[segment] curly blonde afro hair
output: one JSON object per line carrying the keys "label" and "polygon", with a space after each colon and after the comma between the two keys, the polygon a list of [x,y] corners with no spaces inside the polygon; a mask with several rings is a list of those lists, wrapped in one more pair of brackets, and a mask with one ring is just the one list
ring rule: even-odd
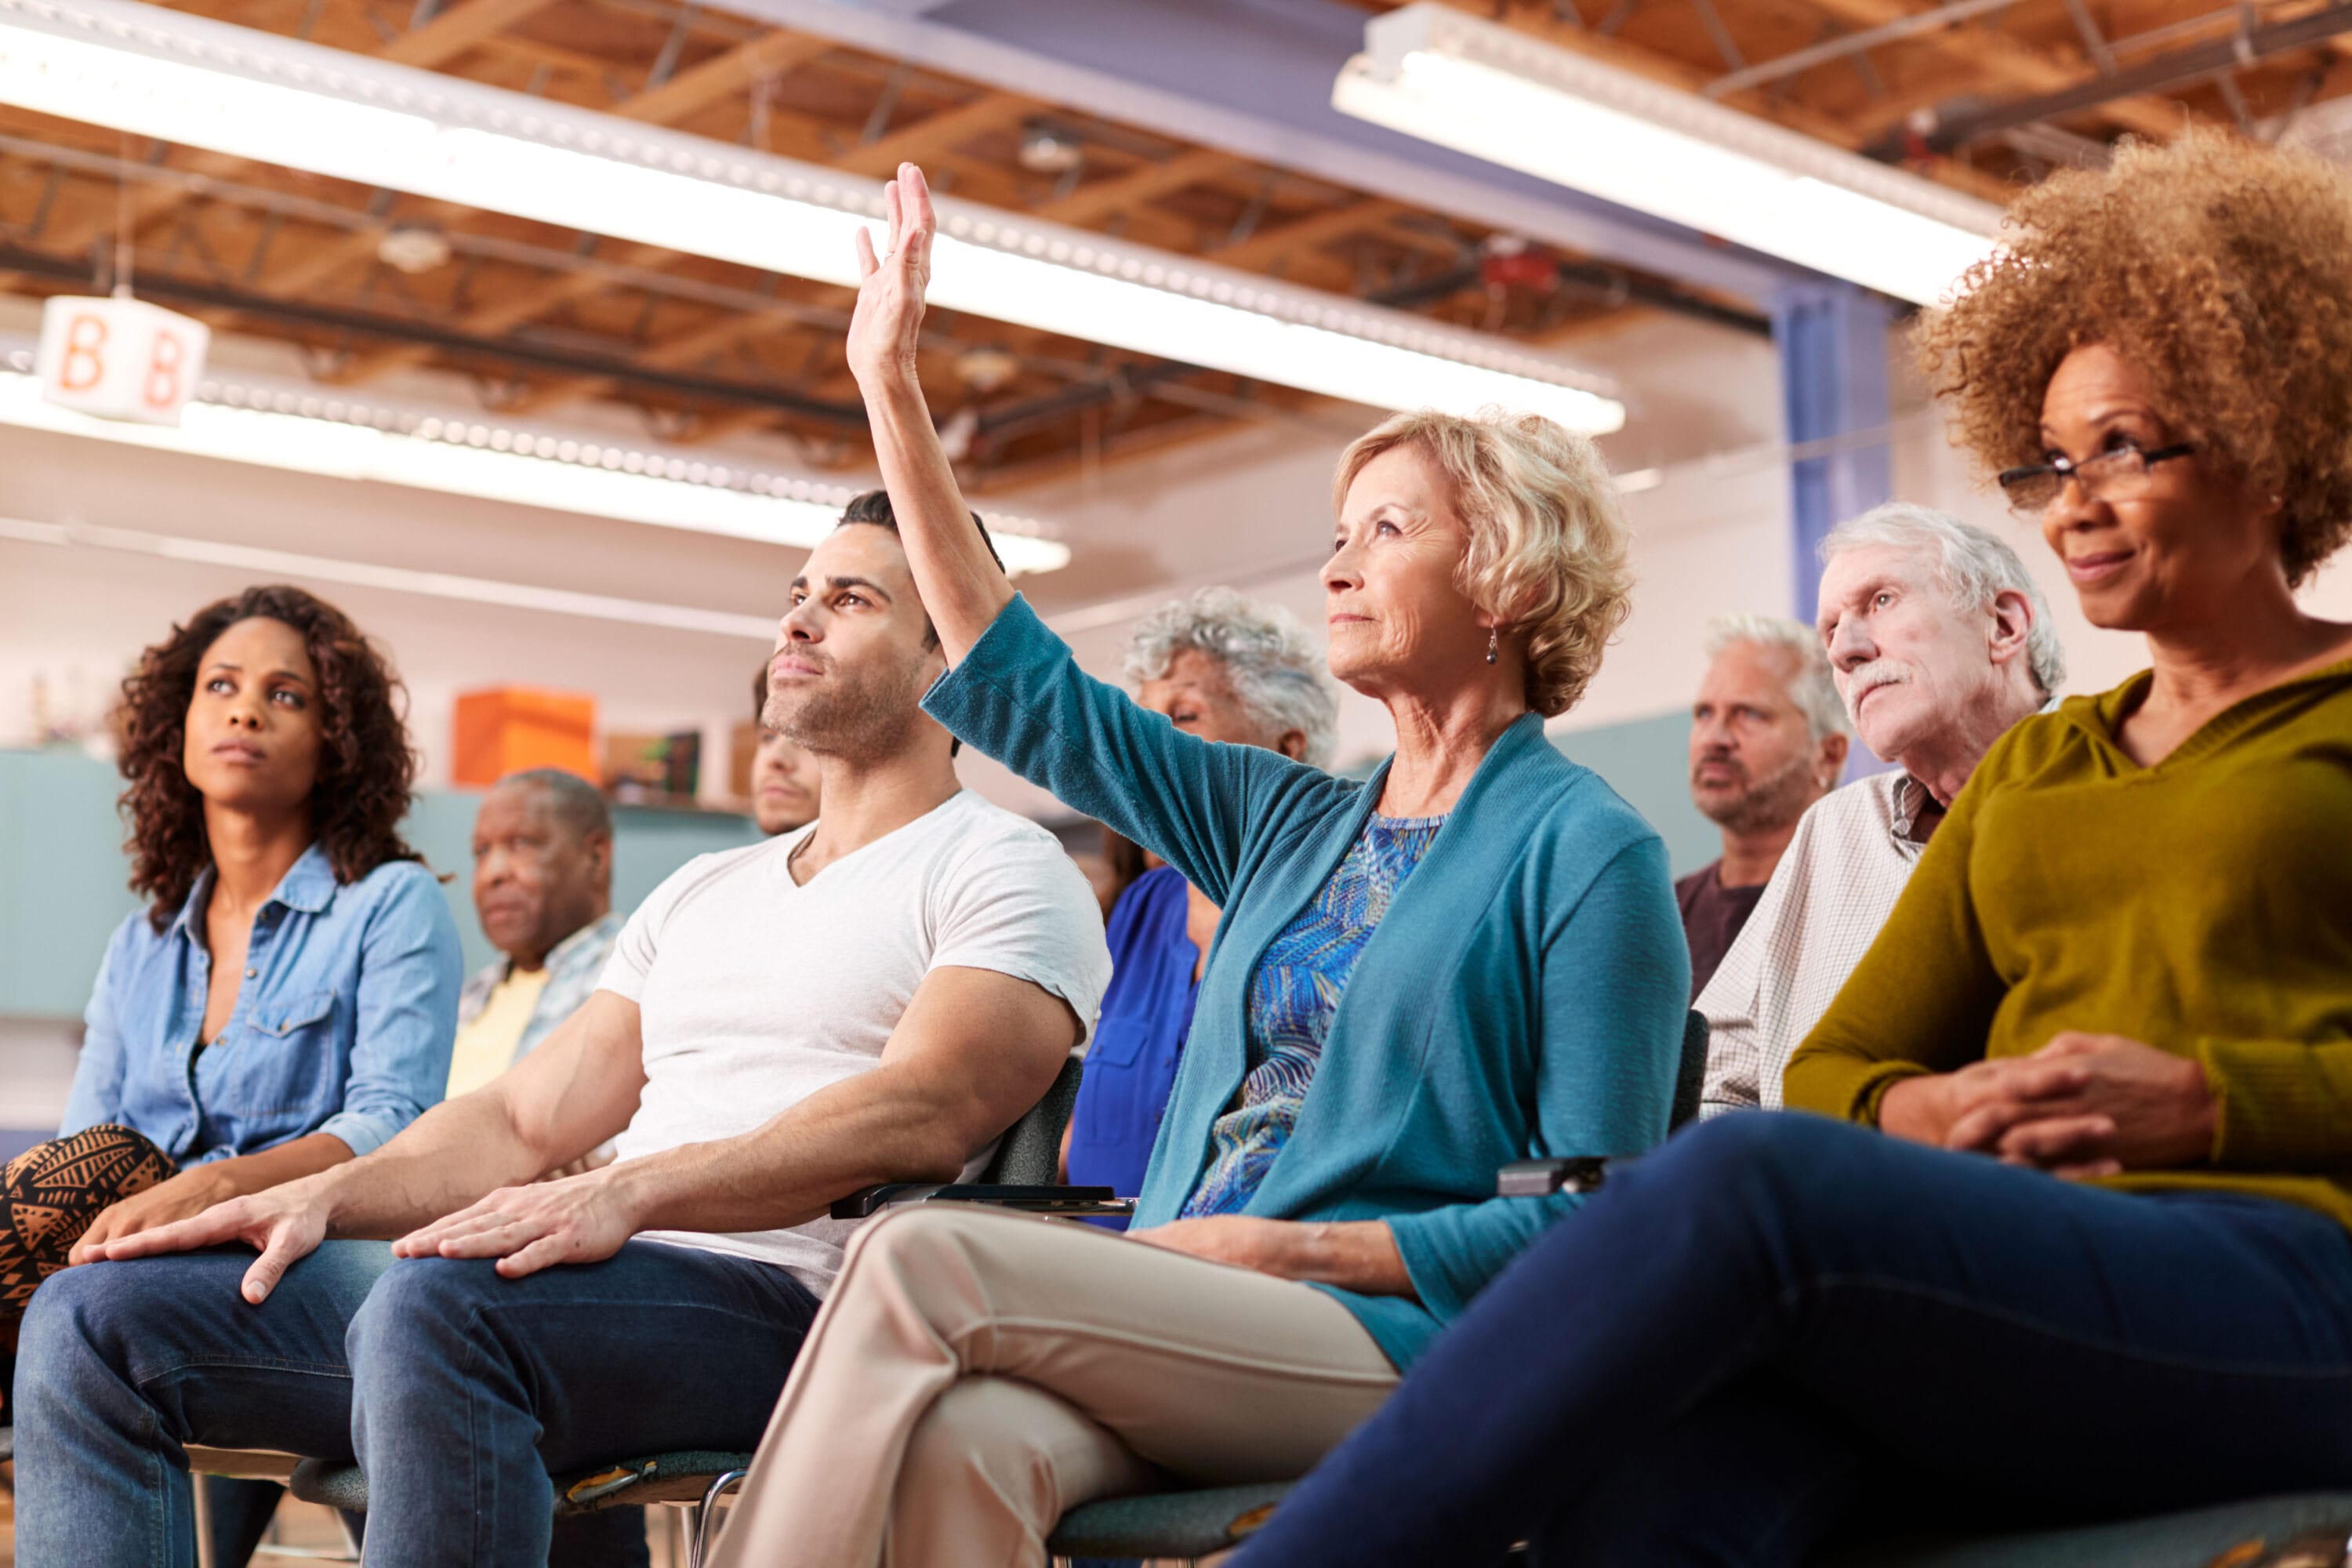
{"label": "curly blonde afro hair", "polygon": [[1423,450],[1447,476],[1470,538],[1456,577],[1463,593],[1486,615],[1512,616],[1511,629],[1528,636],[1525,694],[1529,709],[1549,719],[1566,711],[1580,699],[1631,609],[1630,532],[1616,487],[1595,444],[1545,417],[1490,408],[1471,418],[1429,409],[1398,414],[1356,440],[1342,456],[1334,479],[1334,511],[1343,509],[1348,489],[1367,463],[1389,450],[1412,445]]}
{"label": "curly blonde afro hair", "polygon": [[2264,494],[2282,498],[2282,553],[2288,582],[2297,584],[2344,543],[2352,528],[2352,188],[2336,168],[2312,156],[2264,148],[2221,131],[2195,130],[2164,147],[2126,141],[2105,171],[2063,171],[2019,196],[2009,213],[2008,249],[1973,266],[1952,305],[1922,317],[1914,337],[1925,374],[1956,415],[1956,438],[1989,471],[2042,460],[2039,426],[2045,388],[2060,363],[2076,347],[2103,342],[2137,367],[2169,426]]}

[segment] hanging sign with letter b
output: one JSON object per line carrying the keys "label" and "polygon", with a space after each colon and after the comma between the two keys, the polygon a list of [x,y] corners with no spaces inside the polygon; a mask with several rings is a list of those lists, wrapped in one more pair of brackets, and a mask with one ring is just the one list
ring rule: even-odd
{"label": "hanging sign with letter b", "polygon": [[201,322],[134,299],[57,296],[46,300],[37,366],[46,401],[104,418],[178,426],[183,407],[202,377],[210,329]]}

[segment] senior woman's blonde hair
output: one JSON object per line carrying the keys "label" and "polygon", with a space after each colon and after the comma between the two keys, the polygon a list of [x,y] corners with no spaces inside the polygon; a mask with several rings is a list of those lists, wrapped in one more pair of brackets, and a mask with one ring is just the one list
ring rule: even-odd
{"label": "senior woman's blonde hair", "polygon": [[1334,479],[1334,510],[1343,508],[1349,489],[1366,464],[1391,450],[1412,445],[1424,452],[1453,482],[1455,509],[1467,526],[1470,539],[1456,574],[1457,585],[1480,611],[1528,637],[1526,696],[1529,708],[1548,719],[1566,711],[1580,699],[1630,609],[1633,575],[1627,562],[1629,532],[1617,489],[1595,445],[1548,418],[1488,408],[1474,418],[1425,410],[1398,414],[1355,441],[1341,457]]}

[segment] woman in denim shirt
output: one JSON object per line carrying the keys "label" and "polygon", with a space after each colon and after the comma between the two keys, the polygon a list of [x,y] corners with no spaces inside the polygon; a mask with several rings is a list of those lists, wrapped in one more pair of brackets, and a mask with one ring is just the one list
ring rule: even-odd
{"label": "woman in denim shirt", "polygon": [[440,1098],[447,1076],[462,972],[457,931],[436,881],[398,836],[415,766],[396,702],[398,679],[341,612],[298,588],[273,585],[212,605],[146,653],[125,686],[121,724],[134,887],[151,904],[115,931],[86,1013],[87,1036],[59,1138],[11,1161],[0,1183],[9,1222],[0,1233],[0,1323],[9,1334],[37,1285],[97,1241],[122,1237],[373,1151]]}

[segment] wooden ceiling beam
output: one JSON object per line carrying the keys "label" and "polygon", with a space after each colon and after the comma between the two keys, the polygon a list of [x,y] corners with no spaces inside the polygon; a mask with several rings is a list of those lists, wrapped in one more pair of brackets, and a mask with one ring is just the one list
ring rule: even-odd
{"label": "wooden ceiling beam", "polygon": [[[400,35],[377,51],[382,58],[430,68],[457,57],[498,31],[544,8],[554,0],[463,0],[419,27]],[[144,184],[132,193],[130,216],[133,231],[180,208],[191,193],[173,184]],[[390,224],[326,244],[334,259],[320,270],[301,269],[298,287],[307,287],[359,255],[370,255]],[[228,179],[249,174],[256,166],[251,161],[199,150],[180,150],[176,167]],[[80,249],[117,221],[110,213],[89,215],[49,242],[67,249]],[[435,204],[446,214],[465,210],[444,204]]]}
{"label": "wooden ceiling beam", "polygon": [[[2047,93],[2076,86],[2096,76],[2095,65],[1979,25],[1965,23],[1916,35],[1906,41],[1925,45],[1943,55],[1976,66],[2004,83],[2031,93]],[[2123,128],[2164,141],[2179,134],[2188,121],[2184,107],[2157,95],[2121,96],[2100,105],[2095,111]],[[1813,9],[1860,30],[1883,26],[1936,8],[1936,0],[1806,0]]]}
{"label": "wooden ceiling beam", "polygon": [[1034,100],[1015,95],[991,92],[963,106],[935,113],[858,148],[836,160],[835,166],[846,172],[884,179],[893,174],[901,162],[929,163],[970,141],[1027,117],[1040,107]]}
{"label": "wooden ceiling beam", "polygon": [[[658,369],[675,369],[726,350],[750,337],[774,328],[798,324],[803,319],[798,310],[780,310],[742,313],[681,332],[639,351],[634,357],[637,363]],[[541,384],[518,400],[512,411],[520,414],[542,413],[557,405],[609,392],[614,384],[604,377],[575,377]],[[847,289],[828,291],[854,300]]]}
{"label": "wooden ceiling beam", "polygon": [[[1700,92],[1713,79],[1713,73],[1649,48],[1563,21],[1549,11],[1521,7],[1510,11],[1506,24],[1575,53],[1583,54],[1691,92]],[[1727,94],[1719,101],[1847,150],[1857,150],[1866,140],[1854,128],[1830,115],[1794,103],[1776,104],[1757,90]],[[1936,158],[1924,166],[1928,177],[2000,205],[2015,194],[2011,186],[1956,159]],[[1905,0],[1827,0],[1833,4],[1900,5]],[[1484,16],[1486,12],[1465,0],[1443,0],[1454,7]]]}
{"label": "wooden ceiling beam", "polygon": [[623,117],[659,124],[676,124],[706,107],[739,92],[749,91],[760,79],[773,81],[833,47],[831,40],[781,30],[761,35],[673,76],[669,80],[640,93],[613,111]]}
{"label": "wooden ceiling beam", "polygon": [[[189,190],[180,184],[164,181],[138,181],[131,190],[127,205],[110,200],[57,223],[41,238],[43,248],[66,251],[82,251],[100,236],[111,234],[125,217],[133,235],[153,220],[173,211],[191,196]],[[208,151],[173,147],[166,154],[171,166],[190,173],[233,179],[253,167],[245,160]]]}
{"label": "wooden ceiling beam", "polygon": [[[466,311],[457,317],[455,329],[475,337],[495,338],[572,302],[602,292],[611,286],[606,277],[595,271],[582,270],[557,277],[552,282],[538,283]],[[428,361],[436,351],[428,344],[396,344],[352,360],[328,379],[341,384],[357,384]],[[616,265],[635,268],[657,268],[679,259],[678,254],[661,247],[635,246],[611,258]]]}
{"label": "wooden ceiling beam", "polygon": [[495,35],[546,8],[554,0],[461,0],[419,26],[399,36],[376,51],[380,58],[399,63],[428,68],[440,68]]}
{"label": "wooden ceiling beam", "polygon": [[[691,115],[764,78],[772,81],[832,47],[827,40],[782,31],[762,34],[626,100],[614,112],[647,123],[667,123]],[[465,319],[470,331],[492,336],[508,332],[573,301],[601,293],[611,286],[607,279],[592,271],[565,275],[551,284],[536,281],[475,309]],[[345,384],[355,384],[431,358],[431,349],[403,344],[352,361],[336,379]],[[620,258],[625,266],[649,268],[666,267],[680,258],[677,253],[657,247],[639,246]],[[590,395],[604,388],[600,377],[548,384],[555,389],[596,384],[572,395]],[[491,0],[469,0],[469,6],[488,4]]]}
{"label": "wooden ceiling beam", "polygon": [[1211,248],[1206,255],[1221,264],[1253,269],[1266,268],[1294,253],[1386,224],[1397,215],[1411,210],[1402,204],[1384,198],[1368,198],[1260,231],[1247,238]]}
{"label": "wooden ceiling beam", "polygon": [[1179,153],[1160,163],[1148,163],[1125,174],[1081,186],[1067,195],[1034,207],[1032,216],[1050,221],[1085,227],[1165,195],[1229,173],[1245,164],[1245,160],[1214,149],[1200,148]]}

